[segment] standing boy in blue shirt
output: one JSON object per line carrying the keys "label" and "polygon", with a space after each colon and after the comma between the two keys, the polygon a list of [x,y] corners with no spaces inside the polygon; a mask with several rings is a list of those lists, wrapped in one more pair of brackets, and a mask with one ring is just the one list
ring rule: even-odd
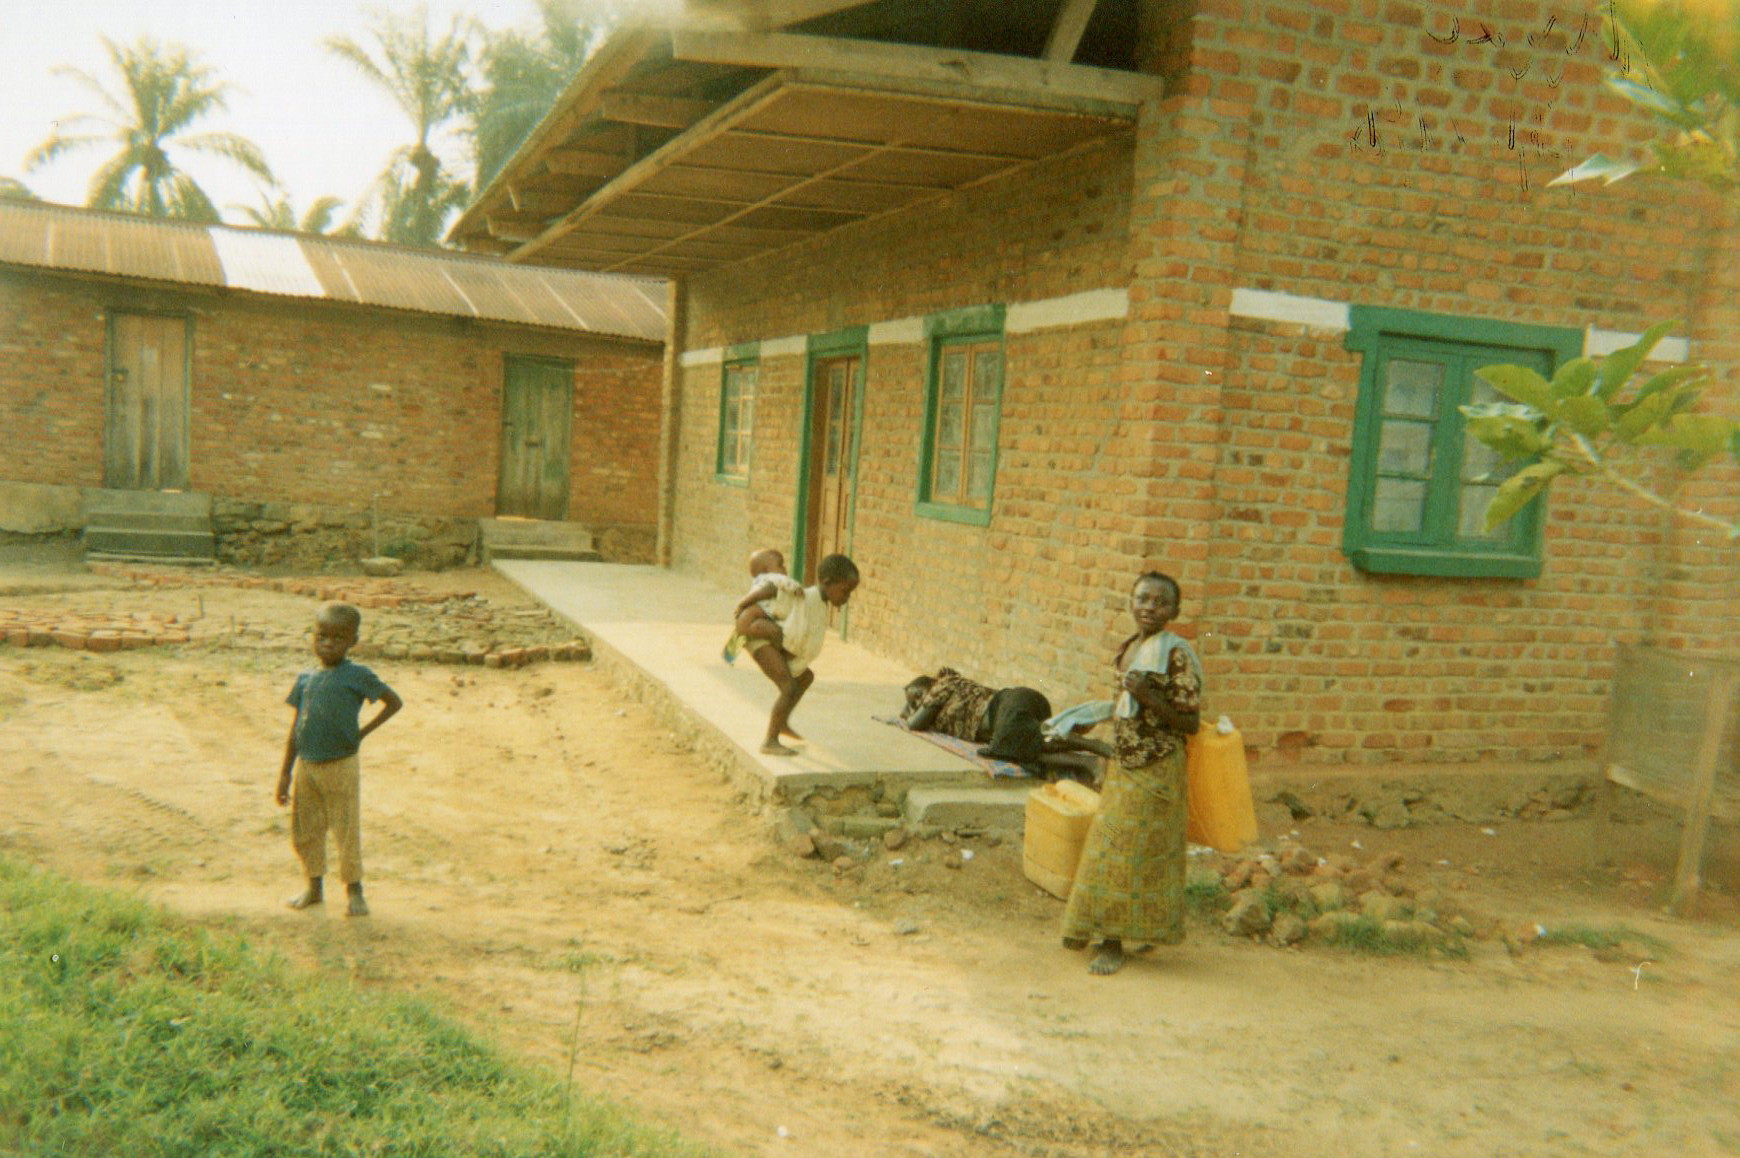
{"label": "standing boy in blue shirt", "polygon": [[[313,647],[322,667],[299,675],[286,701],[297,710],[287,741],[275,798],[280,806],[292,801],[292,769],[298,762],[291,813],[292,842],[307,876],[307,889],[287,903],[298,910],[322,903],[328,828],[338,844],[339,870],[348,892],[347,916],[366,916],[369,912],[363,896],[360,842],[360,765],[358,754],[361,741],[404,706],[400,697],[368,668],[348,661],[347,653],[357,642],[361,619],[359,610],[345,603],[327,603],[317,612]],[[363,701],[382,701],[382,709],[369,723],[358,727]]]}

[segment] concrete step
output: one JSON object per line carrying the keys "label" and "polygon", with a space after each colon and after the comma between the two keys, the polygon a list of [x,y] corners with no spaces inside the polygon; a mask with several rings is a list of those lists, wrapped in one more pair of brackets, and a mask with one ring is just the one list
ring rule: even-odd
{"label": "concrete step", "polygon": [[211,523],[210,516],[185,513],[158,512],[92,511],[86,515],[86,528],[94,527],[169,533],[210,533]]}
{"label": "concrete step", "polygon": [[590,528],[578,523],[509,519],[480,519],[480,556],[485,563],[498,559],[521,559],[587,561],[600,561],[602,557]]}
{"label": "concrete step", "polygon": [[105,489],[86,492],[85,509],[87,521],[98,515],[170,515],[194,517],[209,521],[212,508],[211,495],[198,492],[134,491]]}
{"label": "concrete step", "polygon": [[87,555],[122,555],[134,557],[211,560],[216,558],[215,537],[210,531],[172,530],[148,528],[94,527],[86,526],[83,541]]}
{"label": "concrete step", "polygon": [[934,825],[945,828],[976,827],[1017,832],[1023,830],[1027,796],[1044,782],[1036,780],[1011,780],[1000,783],[972,787],[950,786],[915,786],[906,792],[902,815],[910,825]]}
{"label": "concrete step", "polygon": [[87,555],[115,558],[209,562],[216,558],[216,542],[211,525],[211,497],[204,493],[109,490],[88,492],[85,502],[83,543]]}

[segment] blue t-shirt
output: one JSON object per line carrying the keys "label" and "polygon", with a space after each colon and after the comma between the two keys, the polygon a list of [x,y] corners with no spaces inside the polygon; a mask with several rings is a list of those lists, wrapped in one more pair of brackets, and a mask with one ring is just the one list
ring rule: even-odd
{"label": "blue t-shirt", "polygon": [[286,702],[298,710],[294,731],[297,756],[303,760],[319,762],[335,760],[354,754],[360,747],[360,711],[364,701],[375,702],[391,690],[372,670],[347,660],[329,668],[324,667],[299,674]]}

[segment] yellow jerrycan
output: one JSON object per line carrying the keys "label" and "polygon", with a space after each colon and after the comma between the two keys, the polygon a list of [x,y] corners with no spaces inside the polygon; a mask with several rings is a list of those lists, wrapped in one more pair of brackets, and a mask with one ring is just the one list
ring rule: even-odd
{"label": "yellow jerrycan", "polygon": [[1027,798],[1024,831],[1024,874],[1029,880],[1056,897],[1068,899],[1088,829],[1098,809],[1100,795],[1092,789],[1073,780],[1059,780],[1035,789]]}
{"label": "yellow jerrycan", "polygon": [[1187,840],[1227,853],[1237,852],[1258,836],[1244,747],[1241,736],[1228,717],[1223,715],[1213,729],[1202,729],[1188,739],[1186,752],[1187,770]]}

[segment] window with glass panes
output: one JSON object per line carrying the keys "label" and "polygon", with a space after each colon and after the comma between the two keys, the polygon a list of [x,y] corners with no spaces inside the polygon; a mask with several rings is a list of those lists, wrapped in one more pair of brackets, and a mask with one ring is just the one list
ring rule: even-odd
{"label": "window with glass panes", "polygon": [[1383,310],[1355,310],[1348,346],[1364,353],[1343,549],[1363,570],[1412,574],[1527,577],[1540,573],[1540,500],[1490,531],[1483,526],[1487,507],[1503,482],[1528,463],[1506,462],[1475,438],[1465,437],[1461,405],[1504,400],[1475,372],[1484,366],[1507,363],[1529,366],[1549,378],[1560,361],[1575,354],[1582,335],[1574,331]]}
{"label": "window with glass panes", "polygon": [[735,362],[724,365],[720,409],[720,423],[717,468],[718,474],[731,478],[746,479],[749,470],[758,370],[755,362]]}
{"label": "window with glass panes", "polygon": [[997,433],[1003,374],[1003,351],[999,338],[939,341],[936,348],[927,425],[927,468],[923,498],[930,504],[988,513],[994,482]]}

